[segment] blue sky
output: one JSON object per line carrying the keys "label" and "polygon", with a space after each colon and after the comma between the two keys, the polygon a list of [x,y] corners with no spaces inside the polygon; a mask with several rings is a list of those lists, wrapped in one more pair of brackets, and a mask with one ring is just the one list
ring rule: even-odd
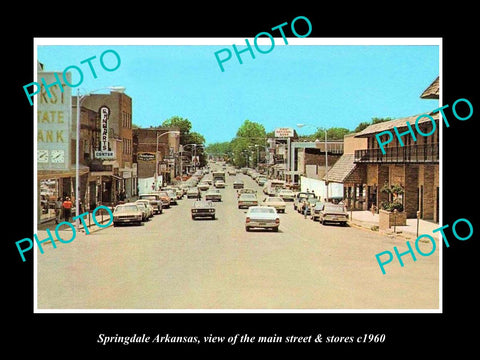
{"label": "blue sky", "polygon": [[[307,45],[275,46],[269,54],[256,53],[253,60],[248,52],[242,54],[243,65],[239,63],[234,54],[230,60],[224,63],[225,72],[220,71],[214,52],[226,47],[233,51],[231,46],[223,45],[110,45],[72,46],[38,45],[38,60],[44,64],[47,71],[62,71],[69,65],[79,66],[84,71],[84,79],[80,87],[81,93],[110,86],[126,86],[126,92],[133,100],[133,122],[142,127],[161,125],[164,120],[176,115],[187,118],[192,122],[193,130],[205,136],[207,143],[231,140],[245,119],[263,124],[267,132],[279,127],[294,127],[299,134],[313,133],[313,127],[296,128],[296,123],[306,123],[321,127],[345,127],[352,130],[362,121],[370,121],[372,117],[404,117],[430,111],[438,107],[438,101],[420,99],[420,94],[439,74],[439,47],[432,45],[354,45]],[[113,72],[103,70],[99,62],[100,55],[107,49],[114,49],[121,57],[121,66]],[[98,57],[92,61],[98,77],[94,80],[87,65],[80,62],[93,56]],[[115,65],[112,54],[105,56],[106,65]],[[233,43],[243,50],[244,39]],[[284,41],[276,38],[276,45]]]}

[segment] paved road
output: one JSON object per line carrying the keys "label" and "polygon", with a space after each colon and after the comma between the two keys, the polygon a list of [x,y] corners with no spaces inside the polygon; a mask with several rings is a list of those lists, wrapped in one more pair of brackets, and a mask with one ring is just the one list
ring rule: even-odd
{"label": "paved road", "polygon": [[[401,268],[396,260],[385,267],[388,274],[382,275],[374,255],[397,245],[400,251],[408,250],[404,241],[353,227],[324,226],[312,221],[293,211],[293,207],[290,203],[285,214],[281,214],[280,232],[252,231],[248,233],[244,230],[244,211],[237,208],[235,191],[232,187],[233,177],[228,177],[226,189],[222,190],[224,201],[216,204],[217,220],[190,220],[191,199],[183,199],[175,206],[141,226],[110,227],[88,235],[81,234],[70,244],[57,243],[57,249],[45,244],[43,256],[38,251],[38,309],[45,309],[409,309],[439,309],[439,261],[438,250],[429,257],[418,257],[416,263],[408,256],[404,256],[405,267]],[[248,176],[239,174],[248,186],[257,188],[263,199],[260,189]],[[432,248],[423,243],[425,254]],[[39,238],[46,237],[45,232],[38,231]]]}

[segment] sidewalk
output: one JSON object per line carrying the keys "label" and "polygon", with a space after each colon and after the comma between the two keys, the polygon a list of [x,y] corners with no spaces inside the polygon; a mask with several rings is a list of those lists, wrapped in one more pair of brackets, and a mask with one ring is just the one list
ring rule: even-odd
{"label": "sidewalk", "polygon": [[[379,231],[379,214],[374,214],[370,211],[353,211],[350,223],[355,226],[365,228],[374,231]],[[406,237],[416,239],[417,235],[417,219],[407,219],[407,226],[396,226],[396,234]],[[442,225],[429,221],[420,219],[418,222],[418,235],[427,234],[432,236],[437,239],[439,238],[439,233],[433,233],[433,230],[438,228]],[[390,229],[382,232],[394,235],[394,229],[392,226]]]}
{"label": "sidewalk", "polygon": [[[89,213],[88,216],[82,217],[88,228],[88,232],[91,233],[105,228],[107,227],[101,227],[97,226],[93,220],[92,213]],[[50,229],[50,231],[54,231],[57,225],[55,222],[55,218],[50,219],[37,224],[37,231],[45,231],[46,229]],[[104,224],[109,222],[111,218],[109,214],[105,212],[102,217],[101,213],[103,210],[97,211],[95,217],[96,221],[100,224]],[[79,232],[85,233],[84,227],[81,220],[79,220]],[[66,225],[62,225],[61,230],[64,231],[71,231],[70,227]],[[76,221],[69,221],[75,226]],[[63,217],[60,222],[64,221]]]}

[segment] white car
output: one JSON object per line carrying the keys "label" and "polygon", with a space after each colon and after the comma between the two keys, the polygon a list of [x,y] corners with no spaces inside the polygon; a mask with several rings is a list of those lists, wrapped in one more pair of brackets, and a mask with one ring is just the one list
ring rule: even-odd
{"label": "white car", "polygon": [[134,223],[138,225],[141,225],[143,214],[141,210],[137,204],[133,203],[128,203],[126,204],[122,204],[116,206],[113,212],[113,224],[115,228],[118,224]]}
{"label": "white car", "polygon": [[252,206],[258,206],[258,200],[256,195],[247,193],[248,194],[241,194],[239,197],[237,202],[238,206],[239,209]]}
{"label": "white car", "polygon": [[268,197],[263,200],[263,205],[268,206],[274,207],[277,211],[278,212],[280,212],[285,213],[286,205],[284,200],[280,197]]}
{"label": "white car", "polygon": [[216,180],[214,184],[215,187],[218,188],[225,188],[225,182],[222,180]]}
{"label": "white car", "polygon": [[188,189],[187,194],[187,198],[198,198],[200,193],[200,190],[196,187],[192,187]]}
{"label": "white car", "polygon": [[251,228],[257,228],[270,229],[274,231],[278,231],[280,223],[280,219],[277,212],[274,207],[264,206],[253,206],[248,209],[246,214],[245,221],[245,230],[249,232]]}
{"label": "white car", "polygon": [[153,217],[153,213],[154,211],[152,206],[148,200],[144,199],[145,200],[140,199],[135,202],[137,205],[142,204],[145,206],[146,210],[146,219]]}
{"label": "white car", "polygon": [[292,190],[288,189],[281,189],[276,195],[286,201],[294,201],[295,197],[295,193]]}
{"label": "white car", "polygon": [[205,200],[216,201],[222,201],[222,195],[219,189],[211,189],[209,191],[208,189],[205,195]]}
{"label": "white car", "polygon": [[201,181],[197,186],[199,190],[204,191],[208,190],[210,187],[210,185],[205,181]]}

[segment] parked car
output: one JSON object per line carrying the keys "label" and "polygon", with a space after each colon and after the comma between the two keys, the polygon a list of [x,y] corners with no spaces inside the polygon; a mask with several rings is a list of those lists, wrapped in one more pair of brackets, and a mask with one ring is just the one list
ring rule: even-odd
{"label": "parked car", "polygon": [[160,213],[160,215],[163,211],[163,204],[159,194],[140,194],[138,199],[148,200],[152,207],[155,213]]}
{"label": "parked car", "polygon": [[197,219],[199,217],[208,217],[212,219],[215,219],[215,208],[212,201],[199,200],[194,202],[191,209],[191,216],[193,220]]}
{"label": "parked car", "polygon": [[171,201],[170,197],[166,191],[156,191],[158,192],[154,192],[159,195],[162,202],[163,209],[164,208],[170,208],[171,202]]}
{"label": "parked car", "polygon": [[294,201],[295,197],[295,193],[292,190],[288,189],[282,189],[278,191],[277,196],[281,198],[286,201]]}
{"label": "parked car", "polygon": [[167,189],[169,190],[165,190],[170,199],[170,204],[176,205],[178,204],[177,199],[176,191],[172,189]]}
{"label": "parked car", "polygon": [[270,229],[277,232],[280,224],[280,219],[275,208],[268,206],[253,206],[248,209],[246,214],[245,221],[245,227],[246,231],[250,231],[251,228],[263,228]]}
{"label": "parked car", "polygon": [[277,211],[278,212],[280,212],[285,213],[286,205],[284,200],[280,197],[268,197],[263,200],[263,205],[268,206],[274,207]]}
{"label": "parked car", "polygon": [[251,194],[247,193],[245,194],[241,194],[238,199],[238,209],[253,206],[257,206],[258,204],[258,200],[256,195],[255,194]]}
{"label": "parked car", "polygon": [[298,192],[295,197],[293,207],[294,205],[294,210],[296,210],[299,212],[301,212],[301,207],[304,199],[308,199],[306,200],[309,201],[309,199],[313,199],[315,198],[315,194],[314,193],[304,192]]}
{"label": "parked car", "polygon": [[148,210],[145,204],[146,203],[139,202],[141,203],[136,203],[135,201],[135,203],[137,206],[142,212],[142,221],[144,221],[144,222],[148,220]]}
{"label": "parked car", "polygon": [[176,195],[176,199],[178,200],[182,199],[184,194],[183,195],[183,190],[178,187],[172,187],[171,189]]}
{"label": "parked car", "polygon": [[218,188],[225,188],[225,182],[222,180],[216,180],[214,184],[215,187]]}
{"label": "parked car", "polygon": [[205,200],[216,201],[222,201],[222,196],[220,190],[216,189],[208,189],[205,195]]}
{"label": "parked car", "polygon": [[146,212],[146,219],[153,217],[153,207],[151,206],[149,201],[145,199],[140,199],[134,202],[137,204],[137,205],[142,204],[145,206]]}
{"label": "parked car", "polygon": [[348,220],[348,213],[345,209],[344,205],[333,204],[331,203],[326,203],[322,209],[319,214],[319,220],[323,225],[327,222],[337,222],[342,225],[346,225]]}
{"label": "parked car", "polygon": [[240,189],[244,188],[244,184],[243,180],[235,180],[233,183],[233,188],[236,189]]}
{"label": "parked car", "polygon": [[187,191],[187,198],[198,198],[200,192],[198,188],[196,187],[190,187]]}
{"label": "parked car", "polygon": [[137,225],[141,225],[143,214],[140,208],[134,203],[127,203],[125,204],[117,205],[113,212],[113,224],[115,227],[120,224],[136,223]]}
{"label": "parked car", "polygon": [[323,210],[324,204],[322,201],[316,201],[311,207],[310,213],[312,221],[319,220],[320,215],[320,211]]}

